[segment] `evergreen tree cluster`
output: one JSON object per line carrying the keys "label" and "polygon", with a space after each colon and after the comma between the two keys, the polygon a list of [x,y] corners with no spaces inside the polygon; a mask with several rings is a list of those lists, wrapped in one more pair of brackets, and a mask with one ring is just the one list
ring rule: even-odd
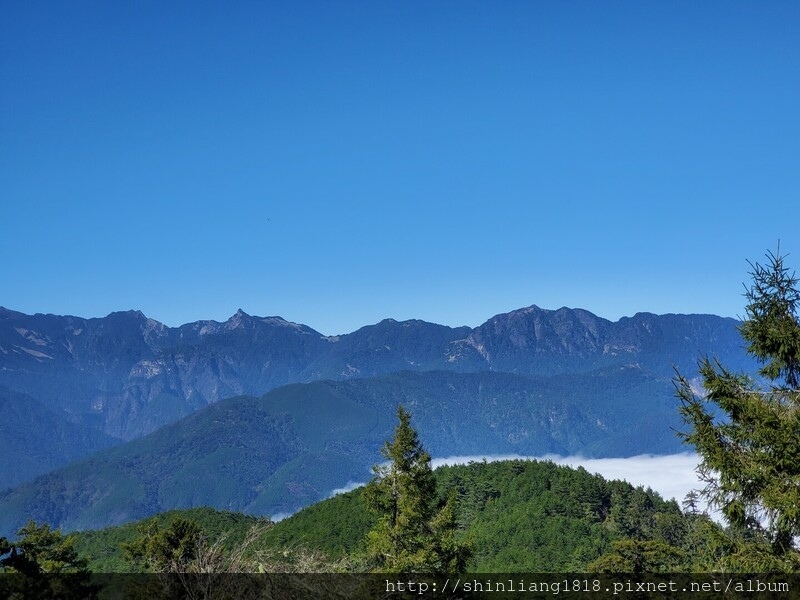
{"label": "evergreen tree cluster", "polygon": [[800,333],[798,280],[778,250],[778,254],[767,253],[767,265],[752,264],[752,284],[746,288],[746,318],[740,329],[748,350],[762,365],[758,378],[731,371],[717,361],[706,358],[699,363],[704,395],[697,396],[688,378],[679,375],[677,381],[682,413],[689,430],[682,434],[685,441],[695,447],[702,460],[700,472],[706,484],[703,494],[712,506],[721,510],[730,527],[726,534],[714,539],[714,543],[726,549],[718,568],[757,571],[794,571],[800,568],[797,540],[800,535]]}

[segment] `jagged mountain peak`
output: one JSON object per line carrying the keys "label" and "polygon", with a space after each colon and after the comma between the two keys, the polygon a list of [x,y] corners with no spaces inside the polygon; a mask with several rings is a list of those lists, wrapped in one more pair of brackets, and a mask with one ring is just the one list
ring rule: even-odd
{"label": "jagged mountain peak", "polygon": [[252,321],[253,319],[250,315],[239,308],[234,315],[233,315],[224,323],[228,329],[234,329],[239,328]]}
{"label": "jagged mountain peak", "polygon": [[247,323],[262,323],[268,325],[283,327],[299,327],[304,328],[306,326],[293,323],[280,316],[271,316],[263,317],[249,314],[240,308],[224,323],[227,325],[237,327]]}

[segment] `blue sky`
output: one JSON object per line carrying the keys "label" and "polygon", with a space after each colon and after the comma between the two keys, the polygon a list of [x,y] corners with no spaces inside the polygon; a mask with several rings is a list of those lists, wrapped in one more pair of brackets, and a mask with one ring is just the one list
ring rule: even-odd
{"label": "blue sky", "polygon": [[742,315],[747,259],[758,260],[778,243],[799,269],[800,111],[800,6],[795,2],[649,2],[604,2],[175,2],[4,2],[0,37],[0,304],[19,311],[96,316],[133,307],[172,326],[206,317],[223,321],[240,307],[253,315],[282,315],[332,335],[388,317],[475,326],[495,314],[535,303],[543,308],[582,307],[611,320],[640,311]]}

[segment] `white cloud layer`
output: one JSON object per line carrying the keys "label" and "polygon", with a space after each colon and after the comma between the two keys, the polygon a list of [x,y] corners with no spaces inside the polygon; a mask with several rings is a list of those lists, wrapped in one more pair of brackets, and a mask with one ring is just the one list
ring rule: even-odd
{"label": "white cloud layer", "polygon": [[363,486],[366,485],[366,482],[360,482],[348,481],[343,487],[337,488],[332,490],[329,496],[330,497],[340,494],[346,493]]}
{"label": "white cloud layer", "polygon": [[650,487],[667,499],[673,498],[680,502],[691,489],[702,489],[703,485],[699,480],[695,471],[698,464],[698,456],[693,453],[682,453],[670,455],[642,455],[624,458],[587,458],[579,456],[564,457],[555,455],[548,455],[536,457],[513,455],[457,456],[432,459],[433,468],[444,465],[463,464],[471,462],[510,460],[545,460],[575,468],[581,466],[591,473],[597,473],[608,479],[618,479],[625,480],[636,486]]}
{"label": "white cloud layer", "polygon": [[[689,491],[702,489],[703,485],[699,480],[695,471],[699,461],[698,456],[693,453],[681,453],[670,455],[644,455],[622,458],[587,458],[579,456],[567,456],[548,455],[536,457],[511,454],[507,455],[487,455],[455,456],[435,458],[431,461],[434,468],[445,465],[466,464],[470,462],[493,462],[507,460],[545,460],[574,468],[583,467],[589,472],[598,474],[607,479],[625,480],[635,486],[649,487],[666,499],[674,498],[679,504]],[[330,496],[348,492],[365,484],[365,482],[348,481],[346,485],[331,491]]]}
{"label": "white cloud layer", "polygon": [[[618,479],[627,481],[635,486],[651,487],[666,499],[675,498],[679,503],[691,489],[702,490],[703,484],[699,480],[695,471],[698,464],[698,456],[693,453],[681,453],[670,455],[651,455],[647,454],[623,458],[588,458],[580,456],[570,456],[566,457],[555,455],[533,456],[524,456],[515,454],[493,455],[469,455],[432,458],[431,463],[433,468],[448,465],[467,464],[471,462],[493,462],[509,460],[527,460],[548,461],[575,468],[582,467],[591,473],[599,474],[607,479]],[[366,482],[349,481],[344,486],[332,490],[329,497],[348,492],[366,484]]]}

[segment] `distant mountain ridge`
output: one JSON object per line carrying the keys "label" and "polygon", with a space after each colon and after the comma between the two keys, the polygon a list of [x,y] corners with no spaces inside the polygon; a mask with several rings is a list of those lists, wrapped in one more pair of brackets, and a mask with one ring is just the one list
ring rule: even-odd
{"label": "distant mountain ridge", "polygon": [[253,317],[240,310],[225,322],[201,321],[171,328],[134,310],[91,319],[43,314],[27,315],[0,307],[0,386],[26,394],[73,420],[118,438],[134,439],[224,398],[244,394],[257,395],[286,384],[327,379],[338,380],[375,376],[400,371],[510,372],[525,375],[554,375],[562,373],[584,373],[615,365],[635,364],[660,376],[671,377],[673,366],[692,373],[700,355],[713,355],[736,368],[753,366],[743,349],[736,320],[709,315],[657,315],[641,313],[612,322],[580,309],[545,310],[534,306],[495,316],[476,328],[443,326],[416,320],[400,322],[388,319],[341,336],[325,336],[311,328],[276,317]]}

